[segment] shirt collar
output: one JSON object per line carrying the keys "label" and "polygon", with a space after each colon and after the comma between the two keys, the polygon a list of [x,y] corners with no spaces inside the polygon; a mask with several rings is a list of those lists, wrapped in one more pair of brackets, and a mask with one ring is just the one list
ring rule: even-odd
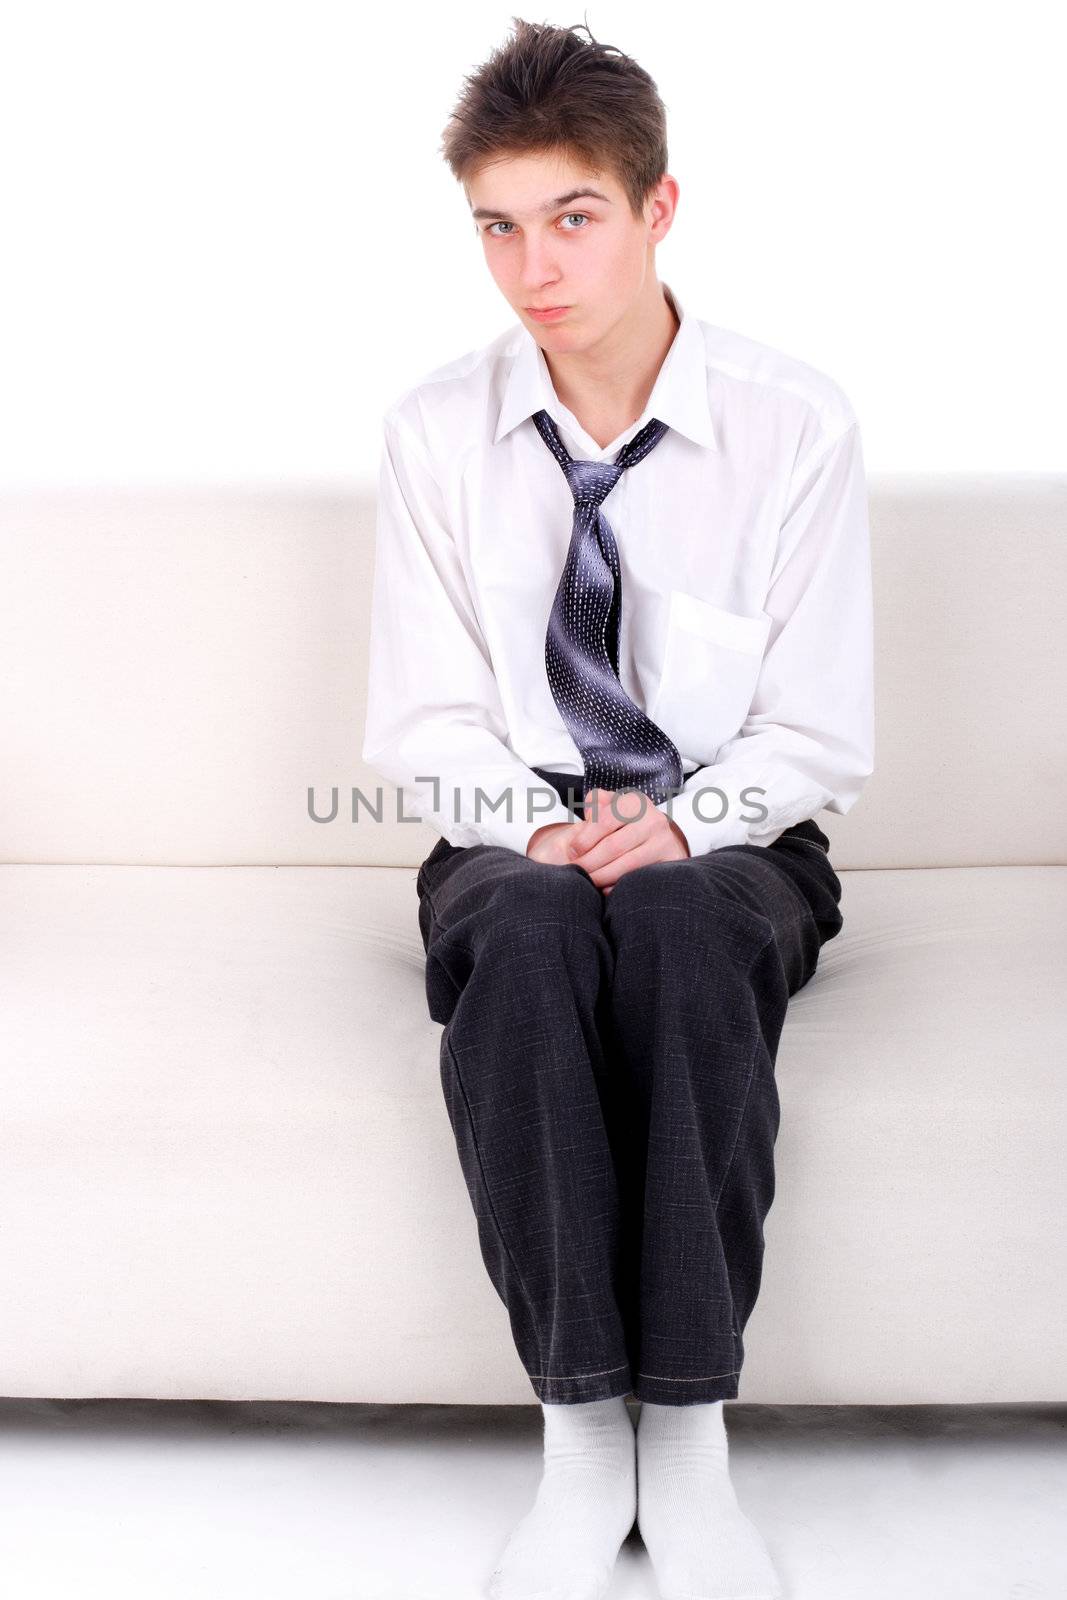
{"label": "shirt collar", "polygon": [[[631,437],[653,416],[696,443],[717,452],[719,448],[710,412],[705,340],[699,322],[683,308],[676,294],[660,280],[681,321],[661,367],[643,414],[622,438]],[[525,325],[518,325],[517,348],[507,378],[494,436],[494,444],[539,409],[545,409],[557,424],[573,432],[567,413],[557,398],[542,348]]]}

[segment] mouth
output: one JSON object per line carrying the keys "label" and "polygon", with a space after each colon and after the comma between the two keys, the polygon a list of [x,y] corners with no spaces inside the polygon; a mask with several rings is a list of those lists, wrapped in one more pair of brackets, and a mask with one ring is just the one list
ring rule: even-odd
{"label": "mouth", "polygon": [[528,306],[524,308],[529,315],[542,320],[552,319],[563,315],[571,308],[567,306],[557,306],[542,308]]}

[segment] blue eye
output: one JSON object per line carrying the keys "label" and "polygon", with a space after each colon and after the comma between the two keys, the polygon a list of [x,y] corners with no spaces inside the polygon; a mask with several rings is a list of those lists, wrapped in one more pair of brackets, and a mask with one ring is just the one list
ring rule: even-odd
{"label": "blue eye", "polygon": [[[508,222],[501,221],[490,224],[484,232],[496,237],[507,237],[511,235],[493,234],[493,229],[506,227],[513,228],[515,224]],[[569,219],[580,218],[584,224],[590,220],[587,214],[577,213],[569,213],[564,216]],[[568,228],[563,231],[584,231],[583,228]]]}

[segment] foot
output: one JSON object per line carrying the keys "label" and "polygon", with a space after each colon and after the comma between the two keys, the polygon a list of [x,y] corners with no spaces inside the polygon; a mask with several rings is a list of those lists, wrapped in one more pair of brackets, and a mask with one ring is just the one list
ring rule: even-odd
{"label": "foot", "polygon": [[783,1590],[760,1533],[740,1509],[729,1475],[722,1400],[674,1406],[643,1402],[637,1430],[638,1526],[655,1572],[662,1600],[779,1600]]}
{"label": "foot", "polygon": [[488,1585],[492,1600],[600,1600],[607,1590],[619,1548],[633,1527],[636,1513],[636,1469],[634,1428],[623,1396],[574,1404],[542,1404],[544,1424],[544,1470],[534,1505],[510,1535]]}

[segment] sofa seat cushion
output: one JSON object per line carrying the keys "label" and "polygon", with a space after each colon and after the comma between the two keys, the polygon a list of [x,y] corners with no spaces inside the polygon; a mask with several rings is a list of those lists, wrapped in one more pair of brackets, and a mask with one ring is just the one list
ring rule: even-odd
{"label": "sofa seat cushion", "polygon": [[[2,865],[0,1050],[0,1358],[6,1395],[521,1403],[532,1399],[501,1306],[486,1276],[439,1083],[439,1028],[426,1013],[414,867]],[[823,948],[816,977],[791,1000],[776,1067],[783,1111],[762,1291],[746,1333],[741,1400],[887,1403],[1060,1400],[1064,1391],[1064,1004],[1067,867],[1010,866],[842,871],[844,931]]]}

